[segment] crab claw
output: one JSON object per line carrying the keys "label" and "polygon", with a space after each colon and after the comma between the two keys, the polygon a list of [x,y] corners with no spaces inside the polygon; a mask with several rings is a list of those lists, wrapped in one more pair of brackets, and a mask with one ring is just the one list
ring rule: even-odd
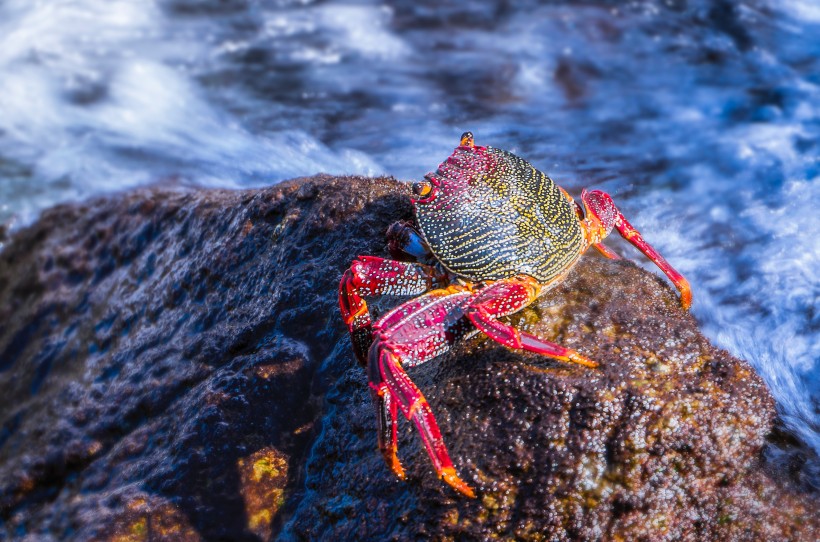
{"label": "crab claw", "polygon": [[614,227],[620,235],[639,250],[659,267],[675,285],[680,294],[680,301],[683,308],[688,310],[692,302],[692,295],[691,288],[687,280],[668,263],[653,247],[646,242],[638,231],[633,227],[616,206],[611,197],[604,192],[596,190],[589,191],[585,190],[582,193],[582,200],[587,212],[588,222],[586,226],[588,238],[593,245],[598,243],[611,232]]}
{"label": "crab claw", "polygon": [[467,131],[462,134],[460,140],[459,146],[466,147],[474,147],[474,137],[472,132]]}

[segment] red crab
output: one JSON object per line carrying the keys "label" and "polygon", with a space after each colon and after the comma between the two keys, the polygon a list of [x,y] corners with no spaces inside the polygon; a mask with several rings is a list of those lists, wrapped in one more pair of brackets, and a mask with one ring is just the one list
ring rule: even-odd
{"label": "red crab", "polygon": [[[504,150],[474,145],[473,134],[466,132],[452,155],[422,181],[413,185],[416,228],[406,223],[395,223],[388,231],[389,249],[395,260],[361,255],[344,274],[340,284],[339,303],[358,360],[367,370],[371,394],[377,410],[379,448],[388,466],[401,480],[406,476],[397,456],[397,410],[416,425],[437,474],[460,493],[474,498],[474,490],[458,476],[447,451],[431,409],[422,393],[407,375],[405,369],[428,361],[447,351],[455,342],[480,331],[503,346],[539,353],[560,360],[595,368],[597,363],[575,351],[518,330],[498,319],[521,310],[562,280],[591,245],[610,258],[619,257],[600,243],[614,229],[655,263],[680,290],[681,305],[687,310],[692,300],[688,282],[663,259],[625,219],[606,192],[582,191],[583,208],[543,173],[524,160]],[[416,295],[372,323],[363,297],[382,295]],[[414,262],[400,261],[412,257]]]}

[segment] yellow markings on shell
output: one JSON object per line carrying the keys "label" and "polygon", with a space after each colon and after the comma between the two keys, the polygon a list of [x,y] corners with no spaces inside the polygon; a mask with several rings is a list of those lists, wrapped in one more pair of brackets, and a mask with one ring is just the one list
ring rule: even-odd
{"label": "yellow markings on shell", "polygon": [[584,237],[574,203],[550,178],[522,159],[505,151],[488,147],[484,148],[459,148],[454,152],[458,159],[440,166],[442,181],[435,203],[416,205],[416,215],[423,234],[438,259],[449,269],[459,275],[478,281],[495,280],[525,273],[545,283],[560,274],[575,262],[585,246]]}

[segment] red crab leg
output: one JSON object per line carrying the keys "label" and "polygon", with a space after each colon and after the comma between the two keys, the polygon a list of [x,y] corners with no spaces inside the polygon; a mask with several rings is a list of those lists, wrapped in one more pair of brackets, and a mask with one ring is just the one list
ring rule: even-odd
{"label": "red crab leg", "polygon": [[411,366],[423,363],[439,355],[472,329],[460,309],[473,294],[455,287],[444,290],[435,290],[422,297],[411,300],[391,311],[377,322],[374,343],[369,353],[368,370],[371,392],[377,412],[379,448],[387,464],[399,478],[404,478],[404,471],[397,457],[397,423],[396,414],[398,409],[415,425],[437,474],[449,485],[466,496],[475,497],[474,491],[458,475],[448,453],[436,421],[428,402],[403,369],[402,364]]}
{"label": "red crab leg", "polygon": [[645,241],[641,235],[628,221],[618,209],[609,195],[604,192],[596,190],[587,192],[585,189],[582,193],[582,199],[587,210],[587,216],[592,215],[597,223],[599,231],[592,232],[593,242],[598,242],[610,232],[613,227],[618,231],[620,235],[637,248],[659,267],[675,285],[680,292],[681,305],[687,310],[691,305],[692,297],[691,289],[688,281],[669,264],[654,248]]}
{"label": "red crab leg", "polygon": [[400,363],[401,353],[388,346],[384,348],[372,349],[371,353],[379,358],[370,363],[377,363],[383,382],[379,385],[370,384],[375,394],[381,401],[380,409],[384,414],[388,413],[392,416],[388,430],[387,425],[380,426],[380,447],[386,462],[399,478],[404,478],[404,472],[397,458],[396,422],[395,418],[396,404],[407,419],[414,423],[436,471],[441,478],[456,490],[469,497],[475,497],[474,491],[458,475],[448,453],[435,418],[426,399],[418,388],[406,374]]}
{"label": "red crab leg", "polygon": [[339,303],[342,317],[350,332],[354,351],[359,362],[364,366],[367,358],[367,352],[372,342],[372,324],[366,303],[362,296],[395,295],[417,295],[425,292],[437,285],[440,278],[438,274],[432,267],[423,264],[403,262],[368,256],[360,256],[343,275],[339,288]]}
{"label": "red crab leg", "polygon": [[470,303],[466,313],[473,324],[490,338],[507,347],[525,350],[545,355],[561,361],[570,362],[594,368],[599,364],[575,351],[519,330],[497,320],[498,317],[514,313],[532,303],[538,295],[541,287],[534,279],[528,276],[520,276],[496,282],[479,293]]}
{"label": "red crab leg", "polygon": [[386,463],[396,476],[403,480],[405,479],[405,473],[397,455],[397,420],[398,406],[385,383],[381,382],[377,385],[370,381],[371,398],[377,410],[378,432],[378,445]]}

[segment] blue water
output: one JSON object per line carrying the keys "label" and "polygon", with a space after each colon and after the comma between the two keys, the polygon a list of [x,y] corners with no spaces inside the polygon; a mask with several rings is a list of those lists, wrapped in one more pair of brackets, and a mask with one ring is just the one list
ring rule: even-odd
{"label": "blue water", "polygon": [[[584,185],[609,190],[631,221],[693,283],[695,315],[713,342],[752,363],[772,388],[787,426],[809,449],[820,450],[820,284],[816,277],[820,256],[820,0],[707,0],[544,2],[325,1],[181,0],[6,0],[0,3],[0,223],[15,228],[31,222],[44,207],[159,181],[223,187],[258,186],[316,172],[395,175],[399,179],[418,179],[449,154],[462,131],[473,130],[478,143],[506,148],[529,159],[576,195]],[[816,458],[808,469],[820,473]]]}

